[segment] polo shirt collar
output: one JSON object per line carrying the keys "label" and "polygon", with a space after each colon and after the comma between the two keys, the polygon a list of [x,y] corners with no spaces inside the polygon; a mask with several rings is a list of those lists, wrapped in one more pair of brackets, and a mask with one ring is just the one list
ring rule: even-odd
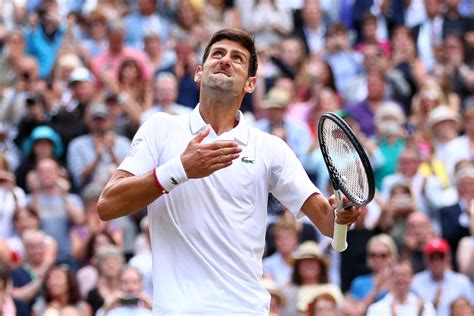
{"label": "polo shirt collar", "polygon": [[[243,113],[239,110],[236,115],[238,122],[237,126],[230,130],[220,135],[216,135],[215,131],[211,128],[211,132],[208,137],[210,137],[212,141],[215,140],[235,140],[243,145],[247,145],[248,141],[249,133],[248,126],[245,120]],[[199,109],[200,105],[198,104],[193,110],[190,115],[190,129],[192,134],[195,135],[202,131],[208,125],[203,119],[200,113]]]}

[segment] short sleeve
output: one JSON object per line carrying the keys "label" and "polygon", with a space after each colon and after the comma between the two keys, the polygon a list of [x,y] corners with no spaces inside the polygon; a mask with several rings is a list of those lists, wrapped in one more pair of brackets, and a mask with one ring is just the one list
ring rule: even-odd
{"label": "short sleeve", "polygon": [[315,193],[321,194],[319,190],[309,178],[301,163],[298,159],[295,154],[284,141],[276,137],[272,137],[272,150],[274,154],[272,161],[271,171],[270,192],[286,207],[294,214],[297,215],[302,206],[309,196]]}
{"label": "short sleeve", "polygon": [[154,169],[158,165],[158,161],[160,140],[160,131],[166,120],[162,113],[157,113],[147,120],[140,127],[133,139],[128,154],[119,166],[118,169],[127,171],[135,175],[142,175]]}

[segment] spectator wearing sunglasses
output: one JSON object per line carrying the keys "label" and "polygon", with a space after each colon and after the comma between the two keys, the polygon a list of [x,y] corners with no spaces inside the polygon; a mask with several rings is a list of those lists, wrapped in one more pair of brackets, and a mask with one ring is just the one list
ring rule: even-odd
{"label": "spectator wearing sunglasses", "polygon": [[349,296],[343,309],[359,310],[363,314],[367,309],[369,305],[382,299],[387,293],[389,289],[390,271],[390,267],[397,258],[398,254],[395,242],[392,237],[386,234],[380,234],[370,238],[367,244],[367,264],[372,272],[368,274],[358,276],[352,281],[349,292]]}
{"label": "spectator wearing sunglasses", "polygon": [[469,277],[451,270],[451,258],[450,254],[451,250],[447,240],[440,238],[434,238],[424,246],[424,258],[427,269],[416,274],[412,282],[412,288],[415,293],[420,296],[423,300],[431,302],[434,306],[437,312],[437,316],[446,316],[450,315],[450,306],[453,301],[460,297],[466,297],[470,298],[473,292]]}

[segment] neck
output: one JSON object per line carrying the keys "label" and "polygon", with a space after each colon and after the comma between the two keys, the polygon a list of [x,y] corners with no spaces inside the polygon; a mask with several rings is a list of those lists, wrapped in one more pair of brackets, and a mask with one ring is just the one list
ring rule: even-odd
{"label": "neck", "polygon": [[119,288],[120,283],[119,279],[118,279],[114,277],[104,277],[104,282],[106,286],[109,290],[114,290]]}
{"label": "neck", "polygon": [[408,293],[406,292],[401,293],[399,292],[392,292],[395,302],[396,302],[400,304],[405,302],[408,298]]}
{"label": "neck", "polygon": [[53,299],[53,301],[58,302],[61,306],[65,306],[68,305],[68,298],[66,293],[65,293]]}
{"label": "neck", "polygon": [[437,281],[441,281],[443,279],[444,275],[444,271],[440,274],[431,273],[433,280]]}
{"label": "neck", "polygon": [[303,278],[302,283],[301,281],[302,285],[309,285],[316,284],[318,283],[316,277],[306,277],[308,278]]}
{"label": "neck", "polygon": [[[212,93],[202,93],[200,99],[200,113],[206,123],[210,124],[217,135],[221,134],[232,129],[236,126],[236,114],[240,106],[243,96],[236,99],[234,95],[230,92],[226,91],[215,93],[216,89],[213,89]],[[205,87],[201,87],[202,89],[206,89]]]}

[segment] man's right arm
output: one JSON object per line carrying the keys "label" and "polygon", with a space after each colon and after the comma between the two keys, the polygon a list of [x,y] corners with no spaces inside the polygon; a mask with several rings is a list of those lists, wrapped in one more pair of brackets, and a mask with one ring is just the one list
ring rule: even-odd
{"label": "man's right arm", "polygon": [[141,209],[145,207],[163,194],[163,191],[156,185],[154,177],[154,172],[152,171],[144,175],[136,176],[124,170],[116,170],[109,181],[104,188],[98,202],[97,209],[99,216],[102,220],[109,220],[124,216]]}

